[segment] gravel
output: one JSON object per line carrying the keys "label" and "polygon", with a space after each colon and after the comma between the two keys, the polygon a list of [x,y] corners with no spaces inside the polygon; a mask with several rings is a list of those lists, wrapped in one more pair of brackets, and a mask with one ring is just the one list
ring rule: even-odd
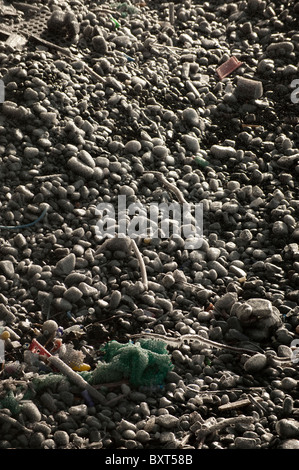
{"label": "gravel", "polygon": [[[298,189],[299,165],[297,105],[292,84],[298,71],[298,3],[261,1],[209,2],[160,3],[153,1],[97,4],[91,1],[49,2],[45,0],[32,4],[49,14],[47,43],[30,39],[20,48],[7,44],[5,33],[0,41],[0,76],[6,88],[0,119],[1,208],[0,279],[0,332],[5,351],[0,384],[0,449],[19,449],[297,449],[299,445],[298,408],[298,364],[295,352],[299,342],[299,208]],[[35,341],[53,355],[59,355],[62,365],[93,370],[103,359],[102,348],[112,340],[125,344],[139,342],[135,334],[165,342],[173,368],[160,385],[135,386],[127,376],[101,384],[97,390],[89,388],[74,371],[71,380],[50,365],[55,363],[31,351]],[[139,235],[134,244],[128,236],[104,240],[100,230],[99,204],[115,206],[120,195],[129,203],[203,203],[202,246],[186,249],[184,235],[164,237],[160,226],[155,234]],[[16,25],[26,16],[24,4],[1,8],[1,22],[9,27],[12,13]],[[216,69],[233,56],[242,64],[220,81]]]}

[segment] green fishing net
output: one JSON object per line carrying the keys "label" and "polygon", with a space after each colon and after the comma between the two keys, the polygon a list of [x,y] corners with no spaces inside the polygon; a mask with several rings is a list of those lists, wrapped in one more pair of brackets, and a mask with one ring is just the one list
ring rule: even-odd
{"label": "green fishing net", "polygon": [[14,395],[12,391],[9,391],[4,398],[0,400],[0,409],[6,408],[10,410],[13,416],[19,413],[20,409],[20,405],[18,401]]}
{"label": "green fishing net", "polygon": [[32,399],[36,393],[40,393],[49,388],[55,391],[56,387],[63,382],[68,382],[67,378],[61,374],[53,373],[48,373],[50,374],[41,375],[38,377],[33,378],[31,382],[32,386],[30,389],[28,389],[24,395],[23,399]]}
{"label": "green fishing net", "polygon": [[[123,344],[114,340],[107,343],[102,349],[104,361],[98,362],[97,367],[92,371],[86,371],[78,373],[91,385],[97,385],[117,381],[124,379],[128,379],[130,384],[136,386],[162,386],[167,374],[173,367],[165,342],[149,339],[140,339],[140,342]],[[31,381],[31,385],[24,393],[23,400],[34,399],[35,395],[41,393],[48,388],[55,392],[58,386],[65,382],[67,383],[69,379],[62,374],[53,372],[34,377]],[[13,414],[19,413],[19,403],[12,393],[8,393],[0,402],[0,408],[9,408]]]}
{"label": "green fishing net", "polygon": [[105,362],[99,362],[95,370],[84,377],[90,384],[99,384],[124,379],[128,379],[131,384],[137,386],[142,386],[159,385],[163,383],[168,372],[173,368],[168,351],[164,342],[150,339],[146,340],[141,339],[140,341],[134,344],[130,342],[126,344],[122,344],[114,340],[106,344],[102,350],[104,354],[104,358]]}

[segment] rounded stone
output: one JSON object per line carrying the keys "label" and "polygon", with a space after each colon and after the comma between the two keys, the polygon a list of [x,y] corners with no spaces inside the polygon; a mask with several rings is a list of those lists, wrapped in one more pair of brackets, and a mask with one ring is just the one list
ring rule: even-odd
{"label": "rounded stone", "polygon": [[157,417],[156,417],[155,421],[158,425],[167,429],[172,429],[176,427],[179,421],[179,418],[176,417],[169,414],[165,414]]}
{"label": "rounded stone", "polygon": [[197,153],[200,149],[200,147],[199,142],[197,138],[190,135],[185,135],[184,138],[187,150],[192,151],[190,152]]}
{"label": "rounded stone", "polygon": [[291,418],[289,419],[284,418],[278,421],[277,422],[275,428],[280,437],[285,438],[298,438],[299,436],[299,422],[296,420]]}
{"label": "rounded stone", "polygon": [[291,390],[297,387],[297,380],[294,379],[290,377],[284,377],[281,381],[281,386],[283,390]]}
{"label": "rounded stone", "polygon": [[97,35],[92,38],[92,45],[95,51],[101,54],[105,54],[108,50],[108,47],[107,42],[103,36]]}
{"label": "rounded stone", "polygon": [[41,413],[36,405],[32,402],[27,402],[22,405],[22,413],[27,417],[29,421],[34,422],[39,422],[41,419]]}
{"label": "rounded stone", "polygon": [[136,140],[131,140],[126,143],[124,148],[125,152],[132,154],[139,154],[137,153],[141,150],[141,146],[142,147],[140,142]]}
{"label": "rounded stone", "polygon": [[244,365],[244,370],[245,368],[246,372],[252,373],[261,371],[267,364],[267,358],[264,354],[260,353],[258,353],[248,359],[247,360]]}
{"label": "rounded stone", "polygon": [[288,439],[283,442],[282,443],[280,446],[281,449],[299,449],[299,440],[297,439]]}
{"label": "rounded stone", "polygon": [[197,126],[199,122],[199,117],[195,109],[191,108],[185,108],[182,113],[182,117],[183,121],[185,121],[187,125],[193,126]]}
{"label": "rounded stone", "polygon": [[57,445],[61,447],[66,447],[69,443],[69,436],[67,432],[62,430],[58,430],[54,432],[53,437],[54,440]]}

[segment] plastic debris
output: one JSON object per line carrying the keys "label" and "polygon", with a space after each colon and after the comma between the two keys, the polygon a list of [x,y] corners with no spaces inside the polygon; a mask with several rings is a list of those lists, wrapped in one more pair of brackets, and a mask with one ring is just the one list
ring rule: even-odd
{"label": "plastic debris", "polygon": [[81,394],[83,397],[87,406],[89,407],[93,407],[94,405],[94,403],[91,398],[87,390],[83,390],[81,393]]}
{"label": "plastic debris", "polygon": [[112,17],[110,18],[111,20],[114,24],[116,28],[116,29],[120,28],[120,25],[117,20]]}
{"label": "plastic debris", "polygon": [[42,213],[37,219],[30,223],[21,225],[12,226],[4,225],[0,225],[0,229],[22,229],[30,227],[42,220],[46,213],[48,209],[49,208],[45,208]]}
{"label": "plastic debris", "polygon": [[131,57],[126,54],[124,54],[125,58],[129,61],[127,62],[135,62],[135,59]]}
{"label": "plastic debris", "polygon": [[10,334],[9,331],[3,330],[5,331],[1,332],[0,337],[1,340],[5,341],[9,339],[10,338]]}
{"label": "plastic debris", "polygon": [[199,166],[204,167],[210,165],[208,161],[205,160],[201,157],[196,156],[195,158],[194,156],[194,160]]}
{"label": "plastic debris", "polygon": [[145,385],[143,386],[159,385],[163,383],[168,372],[173,368],[170,357],[164,342],[150,339],[142,339],[134,344],[130,342],[126,344],[121,344],[114,340],[106,344],[103,349],[105,362],[99,362],[96,368],[89,377],[88,382],[92,384],[99,384],[124,379],[128,379],[131,384],[137,386]]}
{"label": "plastic debris", "polygon": [[221,80],[229,75],[235,70],[243,64],[243,62],[241,62],[234,56],[232,56],[232,57],[222,64],[216,69],[216,71],[220,79]]}
{"label": "plastic debris", "polygon": [[25,46],[27,42],[27,38],[21,35],[16,33],[12,33],[7,39],[5,43],[6,45],[10,50],[11,51],[20,50]]}
{"label": "plastic debris", "polygon": [[74,371],[66,364],[59,358],[54,356],[50,356],[48,360],[50,365],[61,372],[65,375],[74,383],[79,387],[87,390],[90,395],[95,399],[101,403],[105,404],[106,400],[104,396],[94,388],[94,387],[84,380],[84,378]]}
{"label": "plastic debris", "polygon": [[40,356],[50,357],[51,356],[50,352],[45,349],[36,339],[33,339],[29,347],[29,349],[31,352]]}

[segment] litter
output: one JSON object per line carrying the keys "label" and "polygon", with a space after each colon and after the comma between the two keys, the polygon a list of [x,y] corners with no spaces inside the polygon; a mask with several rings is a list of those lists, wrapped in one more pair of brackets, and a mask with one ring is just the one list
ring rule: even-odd
{"label": "litter", "polygon": [[29,347],[29,349],[31,352],[40,356],[51,357],[51,354],[35,339],[33,339]]}
{"label": "litter", "polygon": [[117,30],[120,26],[120,25],[117,20],[116,20],[112,17],[110,18],[111,20],[114,24]]}
{"label": "litter", "polygon": [[42,213],[37,219],[30,223],[21,225],[11,226],[4,225],[0,225],[0,229],[22,229],[30,227],[34,225],[40,221],[42,220],[46,213],[48,209],[49,208],[45,208]]}
{"label": "litter", "polygon": [[141,339],[134,344],[130,342],[126,344],[122,344],[114,340],[106,344],[103,349],[105,362],[99,362],[96,368],[87,379],[90,384],[97,384],[125,379],[128,379],[131,384],[137,386],[141,386],[162,385],[167,374],[173,368],[166,345],[163,341]]}
{"label": "litter", "polygon": [[194,156],[194,160],[199,166],[204,167],[209,165],[209,162],[205,160],[201,157],[196,156],[195,158]]}
{"label": "litter", "polygon": [[243,64],[243,63],[238,60],[235,56],[232,56],[232,57],[222,64],[216,69],[216,71],[220,79],[221,80],[229,75],[235,70]]}

